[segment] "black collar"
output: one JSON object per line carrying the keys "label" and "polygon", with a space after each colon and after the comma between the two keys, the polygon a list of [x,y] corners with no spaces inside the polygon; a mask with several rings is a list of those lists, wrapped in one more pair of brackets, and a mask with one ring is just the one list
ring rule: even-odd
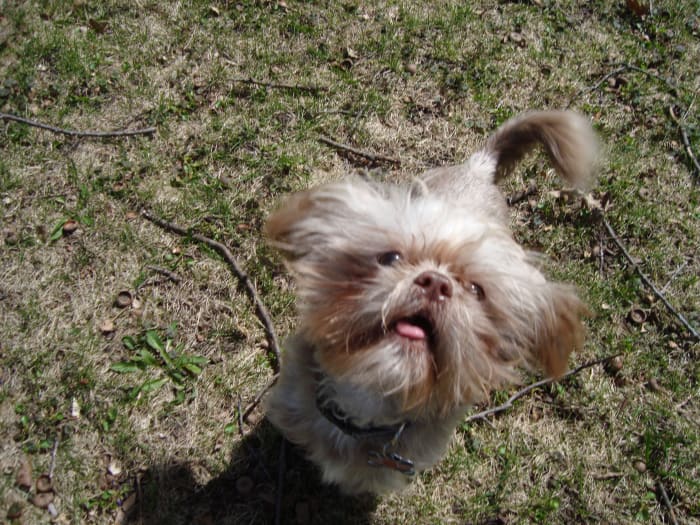
{"label": "black collar", "polygon": [[321,388],[320,380],[316,389],[316,406],[320,413],[330,422],[344,433],[357,439],[392,438],[405,428],[411,425],[408,421],[393,425],[360,427],[354,424],[351,417],[342,410],[334,401],[329,398],[328,391],[328,387]]}

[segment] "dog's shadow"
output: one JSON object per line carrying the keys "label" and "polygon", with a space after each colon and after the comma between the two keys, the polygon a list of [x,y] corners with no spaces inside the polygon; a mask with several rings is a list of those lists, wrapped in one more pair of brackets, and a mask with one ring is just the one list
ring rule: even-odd
{"label": "dog's shadow", "polygon": [[[196,482],[198,462],[175,461],[152,466],[140,478],[135,502],[125,523],[136,525],[169,525],[270,524],[274,523],[307,525],[331,523],[335,525],[367,523],[378,502],[377,498],[372,496],[349,497],[342,494],[334,487],[322,484],[318,469],[304,458],[301,451],[289,443],[282,444],[283,437],[264,419],[233,447],[229,467],[217,477],[204,484]],[[278,498],[278,486],[280,474],[282,478],[282,491]]]}

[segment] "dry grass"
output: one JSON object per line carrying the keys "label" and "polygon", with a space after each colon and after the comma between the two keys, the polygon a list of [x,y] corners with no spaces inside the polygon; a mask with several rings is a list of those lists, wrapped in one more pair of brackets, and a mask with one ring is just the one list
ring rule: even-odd
{"label": "dry grass", "polygon": [[[505,118],[527,109],[571,107],[592,116],[607,150],[596,195],[610,201],[607,217],[643,269],[696,327],[700,324],[700,209],[698,180],[668,107],[674,106],[697,156],[700,136],[696,95],[699,89],[700,15],[694,2],[653,2],[653,13],[641,17],[623,3],[558,1],[400,4],[269,2],[5,2],[0,10],[0,110],[72,129],[158,128],[153,138],[73,139],[3,121],[0,131],[0,191],[3,245],[0,251],[0,514],[9,522],[12,503],[21,504],[21,524],[51,521],[14,482],[24,457],[36,475],[51,468],[53,443],[59,440],[54,469],[57,523],[266,523],[273,520],[280,438],[255,411],[250,424],[238,429],[237,405],[246,406],[272,377],[264,335],[248,301],[221,259],[209,249],[164,231],[134,215],[141,206],[228,244],[252,277],[282,336],[294,329],[293,285],[259,233],[266,215],[281,195],[360,169],[390,180],[407,180],[425,167],[461,161]],[[506,193],[536,182],[540,191],[512,209],[517,239],[550,257],[549,273],[577,285],[595,312],[585,350],[574,362],[622,352],[622,370],[591,368],[559,385],[537,391],[491,422],[460,427],[447,459],[418,478],[408,493],[379,499],[348,499],[319,484],[316,470],[288,448],[282,504],[284,523],[671,523],[672,517],[658,487],[663,484],[678,523],[700,523],[698,345],[641,283],[592,213],[548,194],[559,185],[538,157],[507,183]],[[200,374],[167,366],[144,337],[151,331],[182,354],[207,358]],[[368,151],[401,159],[401,166],[371,165],[319,143],[320,134]],[[140,371],[117,373],[114,364],[133,360],[140,350],[156,357]],[[113,305],[118,291],[128,289],[139,302],[121,310]],[[321,87],[319,92],[252,85],[248,81]],[[165,267],[182,278],[175,284],[147,267]],[[80,224],[70,236],[55,230],[69,217]],[[131,395],[135,386],[163,378],[161,387]],[[637,325],[627,318],[633,306],[644,311],[646,322]],[[628,69],[596,85],[622,63],[645,70]],[[109,335],[100,330],[108,319],[115,327]]]}

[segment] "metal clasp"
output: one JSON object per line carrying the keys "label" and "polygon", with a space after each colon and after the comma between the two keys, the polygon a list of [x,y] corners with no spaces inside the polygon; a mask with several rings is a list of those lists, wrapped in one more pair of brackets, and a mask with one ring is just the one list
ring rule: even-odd
{"label": "metal clasp", "polygon": [[415,470],[413,462],[410,459],[406,458],[391,450],[395,448],[402,433],[406,427],[406,423],[403,423],[394,435],[393,438],[384,444],[381,451],[369,451],[368,456],[368,464],[372,466],[389,468],[397,471],[407,476],[411,476],[415,475]]}

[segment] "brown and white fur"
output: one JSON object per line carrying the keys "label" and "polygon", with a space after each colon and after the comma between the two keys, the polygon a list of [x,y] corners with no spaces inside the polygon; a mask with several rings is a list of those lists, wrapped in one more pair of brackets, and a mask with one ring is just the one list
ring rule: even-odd
{"label": "brown and white fur", "polygon": [[324,481],[338,484],[345,493],[382,492],[403,488],[409,478],[395,469],[368,465],[368,452],[380,450],[389,439],[356,438],[344,432],[319,411],[317,395],[322,392],[321,403],[332,402],[357,428],[407,424],[393,450],[414,462],[417,471],[428,468],[441,459],[457,424],[472,404],[485,400],[491,390],[517,379],[516,367],[536,365],[553,377],[566,371],[568,355],[582,345],[586,309],[570,286],[548,281],[538,268],[535,259],[512,239],[505,199],[496,185],[534,146],[541,145],[560,176],[580,188],[590,184],[597,144],[589,120],[570,112],[543,111],[524,114],[505,123],[463,164],[429,170],[411,185],[389,185],[351,178],[292,195],[267,221],[266,232],[273,245],[279,248],[297,280],[300,324],[297,333],[286,344],[280,376],[266,402],[268,418],[290,441],[306,449],[311,460],[321,467]]}

